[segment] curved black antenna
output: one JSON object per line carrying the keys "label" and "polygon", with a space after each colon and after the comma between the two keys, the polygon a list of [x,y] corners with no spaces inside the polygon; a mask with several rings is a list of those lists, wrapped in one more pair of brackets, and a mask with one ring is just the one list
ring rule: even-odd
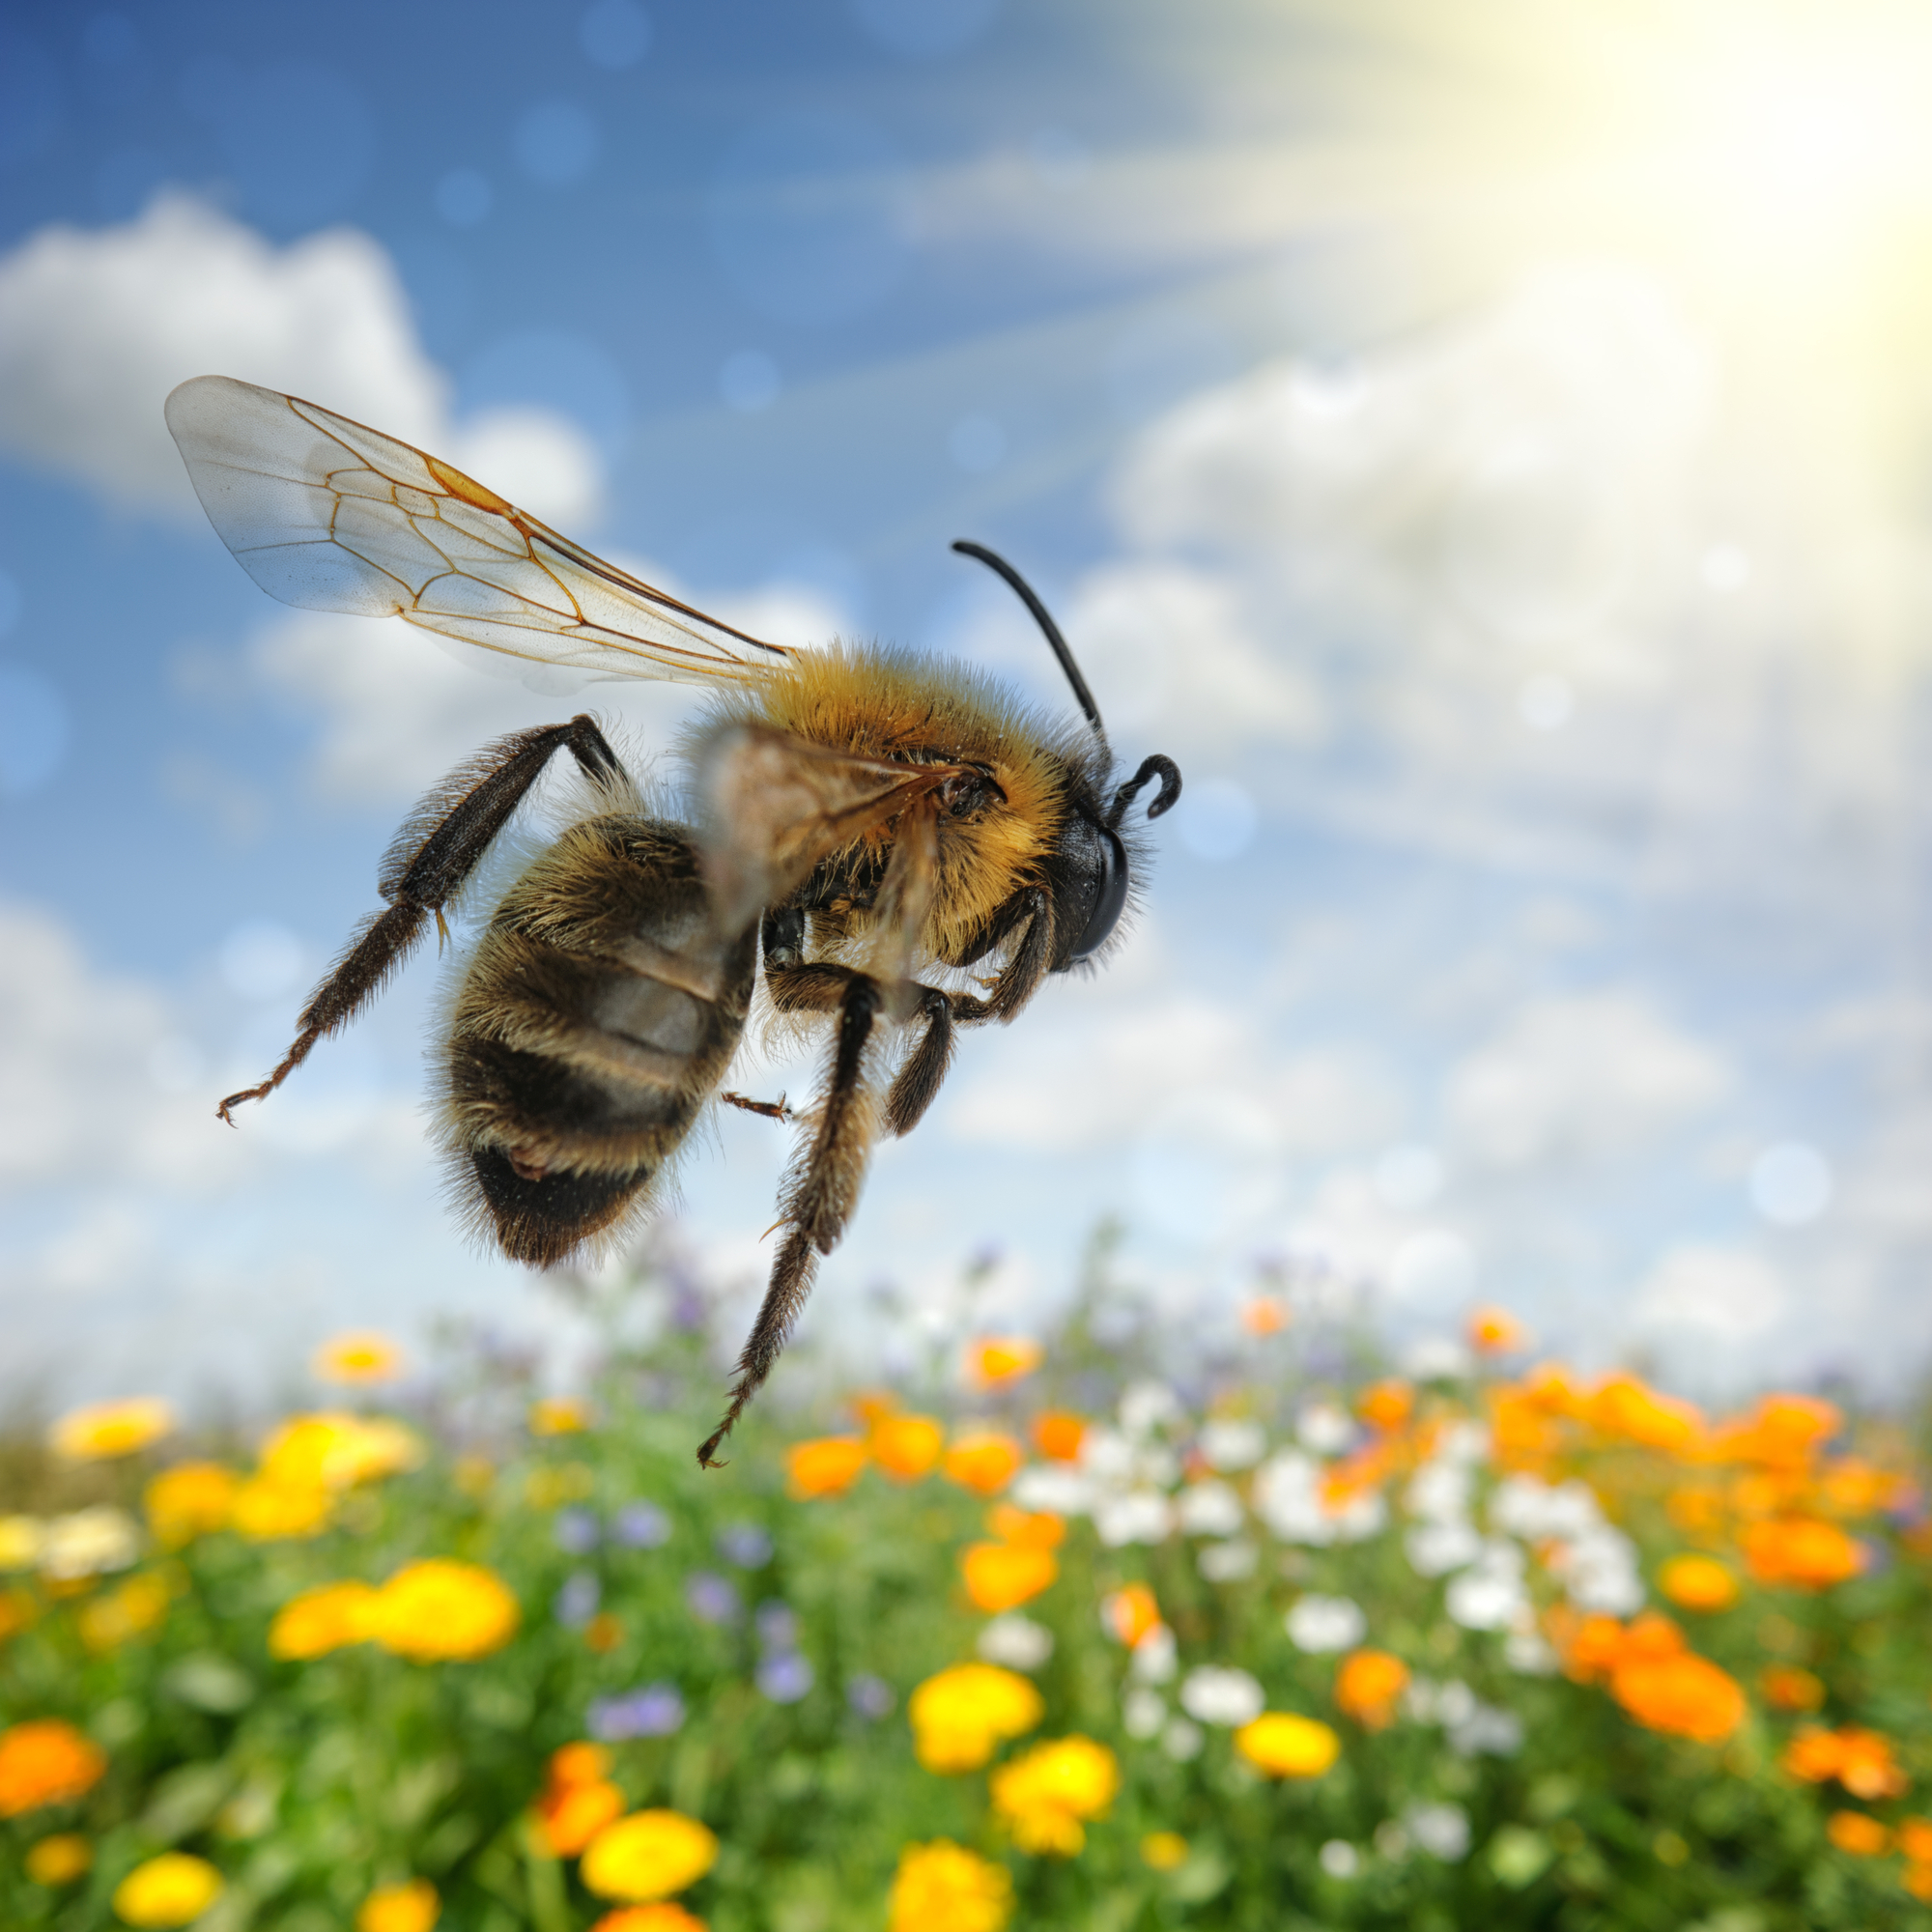
{"label": "curved black antenna", "polygon": [[976,558],[998,573],[1021,598],[1040,627],[1067,677],[1081,708],[1097,735],[1105,737],[1101,715],[1069,648],[1044,605],[1018,572],[1000,555],[982,545],[967,540],[957,540],[951,547],[954,552]]}
{"label": "curved black antenna", "polygon": [[1116,795],[1105,823],[1110,829],[1118,825],[1136,796],[1153,777],[1159,776],[1160,786],[1154,801],[1149,808],[1147,815],[1150,820],[1162,816],[1179,800],[1181,790],[1181,776],[1175,761],[1163,754],[1151,754],[1144,760],[1132,779],[1122,785]]}

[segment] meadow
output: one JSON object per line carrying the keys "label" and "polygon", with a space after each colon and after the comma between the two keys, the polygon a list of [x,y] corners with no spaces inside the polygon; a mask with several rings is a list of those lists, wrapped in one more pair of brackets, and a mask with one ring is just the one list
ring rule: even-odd
{"label": "meadow", "polygon": [[0,1496],[0,1921],[11,1927],[396,1932],[925,1932],[1534,1928],[1757,1932],[1932,1924],[1932,1545],[1915,1443],[1902,1424],[1787,1392],[1714,1417],[1624,1373],[1584,1377],[1546,1360],[1501,1309],[1388,1367],[1369,1335],[1321,1318],[1268,1280],[1216,1332],[1166,1335],[1109,1278],[1103,1258],[1052,1332],[936,1341],[891,1387],[840,1388],[821,1369],[808,1414],[769,1398],[739,1432],[727,1469],[701,1473],[692,1454],[716,1418],[725,1349],[705,1286],[662,1260],[576,1292],[601,1337],[598,1372],[580,1392],[543,1392],[531,1358],[459,1333],[421,1370],[380,1334],[337,1336],[318,1352],[319,1400],[248,1431],[195,1431],[157,1400],[101,1405],[8,1436]]}

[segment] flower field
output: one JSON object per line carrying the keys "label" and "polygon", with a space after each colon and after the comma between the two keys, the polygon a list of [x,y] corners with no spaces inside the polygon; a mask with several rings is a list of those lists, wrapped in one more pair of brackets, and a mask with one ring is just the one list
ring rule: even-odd
{"label": "flower field", "polygon": [[337,1337],[316,1359],[327,1396],[243,1438],[193,1437],[158,1401],[81,1409],[6,1448],[0,1535],[0,1921],[9,1927],[267,1926],[289,1932],[994,1932],[1013,1928],[1686,1928],[1713,1932],[1932,1924],[1932,1545],[1905,1435],[1804,1394],[1769,1394],[1733,1417],[1710,1417],[1625,1374],[1584,1378],[1544,1362],[1496,1310],[1391,1375],[1367,1344],[1263,1294],[1220,1336],[1096,1341],[1093,1294],[1049,1336],[958,1338],[897,1386],[827,1395],[809,1427],[768,1400],[717,1473],[692,1460],[720,1402],[719,1352],[690,1287],[646,1274],[602,1295],[603,1366],[582,1396],[541,1396],[525,1362],[474,1346],[417,1377],[383,1336]]}

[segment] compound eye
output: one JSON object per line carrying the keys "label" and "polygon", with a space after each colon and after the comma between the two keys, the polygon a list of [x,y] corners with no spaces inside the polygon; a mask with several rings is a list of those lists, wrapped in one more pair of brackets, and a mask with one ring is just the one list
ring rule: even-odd
{"label": "compound eye", "polygon": [[1109,828],[1099,827],[1096,891],[1090,917],[1072,951],[1072,961],[1084,960],[1103,945],[1119,922],[1127,898],[1128,866],[1125,851],[1117,834]]}

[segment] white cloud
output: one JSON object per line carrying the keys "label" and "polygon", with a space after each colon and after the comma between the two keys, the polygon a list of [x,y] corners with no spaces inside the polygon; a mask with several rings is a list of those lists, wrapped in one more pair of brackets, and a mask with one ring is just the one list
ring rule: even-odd
{"label": "white cloud", "polygon": [[1638,995],[1615,991],[1585,995],[1550,995],[1526,1002],[1496,1036],[1461,1060],[1445,1086],[1446,1112],[1455,1138],[1475,1158],[1496,1168],[1520,1168],[1536,1163],[1608,1159],[1643,1151],[1663,1135],[1723,1098],[1733,1084],[1726,1063],[1715,1050],[1674,1027]]}
{"label": "white cloud", "polygon": [[0,449],[92,487],[120,508],[198,515],[179,455],[162,423],[162,401],[179,382],[215,372],[293,392],[484,471],[491,485],[552,521],[582,520],[594,513],[602,479],[593,448],[578,427],[546,410],[502,410],[457,426],[449,418],[450,383],[417,341],[407,295],[386,252],[366,233],[335,228],[282,246],[186,194],[163,193],[134,221],[93,231],[59,223],[39,229],[0,260]]}
{"label": "white cloud", "polygon": [[1683,1332],[1688,1339],[1711,1340],[1730,1344],[1753,1340],[1779,1326],[1787,1311],[1787,1295],[1781,1277],[1760,1256],[1745,1250],[1712,1245],[1688,1244],[1668,1249],[1638,1289],[1633,1314],[1639,1328]]}

